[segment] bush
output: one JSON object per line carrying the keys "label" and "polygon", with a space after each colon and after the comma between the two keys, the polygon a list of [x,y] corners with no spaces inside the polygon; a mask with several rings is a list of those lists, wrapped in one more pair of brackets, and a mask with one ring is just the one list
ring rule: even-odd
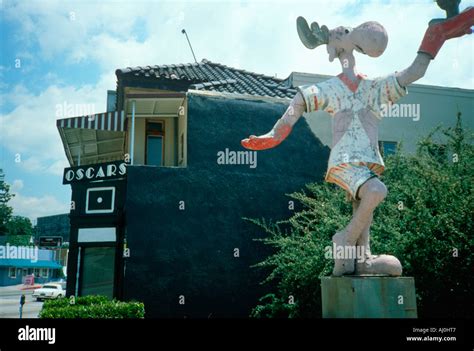
{"label": "bush", "polygon": [[143,303],[135,302],[123,302],[114,300],[110,300],[104,296],[85,296],[76,298],[73,305],[69,299],[61,299],[45,301],[42,309],[39,315],[40,318],[74,318],[78,319],[91,318],[105,319],[118,318],[144,318],[145,311]]}
{"label": "bush", "polygon": [[[408,155],[398,152],[394,155],[386,158],[386,170],[382,178],[389,190],[389,195],[375,211],[373,224],[371,228],[371,246],[373,254],[382,253],[393,254],[399,258],[404,268],[404,275],[415,277],[418,311],[419,317],[470,317],[472,313],[471,292],[474,287],[472,270],[474,258],[474,223],[473,219],[474,207],[474,185],[472,133],[464,131],[459,117],[456,127],[443,130],[437,129],[420,142],[416,155]],[[276,291],[263,297],[251,314],[255,317],[321,317],[321,304],[320,277],[331,274],[333,261],[324,257],[324,248],[331,243],[331,236],[346,225],[351,218],[352,210],[351,204],[345,200],[344,192],[335,190],[334,184],[307,184],[307,190],[289,195],[303,205],[303,209],[285,221],[273,224],[262,220],[250,220],[270,234],[263,242],[274,247],[276,252],[255,266],[271,268],[271,273],[264,282],[276,281]],[[434,141],[441,130],[448,143],[443,145]]]}

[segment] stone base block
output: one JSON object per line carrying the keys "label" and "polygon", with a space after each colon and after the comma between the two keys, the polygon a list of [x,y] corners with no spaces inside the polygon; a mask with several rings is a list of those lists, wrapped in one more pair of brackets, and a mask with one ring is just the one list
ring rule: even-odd
{"label": "stone base block", "polygon": [[417,313],[414,277],[390,277],[368,276],[344,276],[342,277],[321,277],[322,304],[322,314],[323,318],[417,318]]}

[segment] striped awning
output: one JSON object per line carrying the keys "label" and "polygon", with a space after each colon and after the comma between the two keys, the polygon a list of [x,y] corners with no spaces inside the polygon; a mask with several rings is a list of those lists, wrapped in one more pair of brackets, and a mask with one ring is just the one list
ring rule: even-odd
{"label": "striped awning", "polygon": [[108,112],[96,114],[85,116],[74,117],[62,119],[57,120],[57,128],[63,128],[90,129],[121,132],[125,131],[125,124],[124,111],[116,111],[114,112]]}
{"label": "striped awning", "polygon": [[71,166],[100,163],[123,159],[124,152],[125,130],[125,115],[124,111],[114,111],[103,113],[60,119],[56,123],[65,151],[66,155]]}

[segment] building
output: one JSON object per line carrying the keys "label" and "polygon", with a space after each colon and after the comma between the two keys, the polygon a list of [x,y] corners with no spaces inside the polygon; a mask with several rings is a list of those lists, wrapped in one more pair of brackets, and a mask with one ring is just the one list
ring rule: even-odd
{"label": "building", "polygon": [[37,217],[37,223],[35,227],[35,243],[41,248],[47,248],[55,251],[55,257],[58,263],[60,263],[63,267],[67,267],[68,252],[70,228],[69,212],[65,214],[61,214],[41,217]]}
{"label": "building", "polygon": [[[33,255],[27,259],[25,256],[17,255],[13,256],[8,253],[11,249],[16,251],[17,247],[1,246],[3,253],[0,257],[0,286],[4,286],[15,285],[25,283],[26,277],[33,275],[35,284],[42,284],[53,280],[60,279],[62,267],[54,258],[54,252],[49,250],[37,250],[37,257]],[[11,259],[9,256],[16,257]]]}
{"label": "building", "polygon": [[37,223],[35,227],[35,240],[38,244],[40,242],[40,238],[60,238],[61,243],[68,243],[69,241],[70,226],[69,213],[65,213],[67,214],[62,214],[40,217],[37,218]]}
{"label": "building", "polygon": [[[327,135],[319,124],[310,125],[320,116],[307,116],[298,123],[285,143],[274,149],[256,153],[243,150],[239,141],[250,134],[266,133],[285,110],[290,99],[296,92],[294,86],[299,76],[295,74],[284,80],[229,67],[205,60],[199,63],[117,69],[117,87],[115,95],[108,92],[108,97],[115,100],[115,110],[91,116],[80,116],[58,120],[57,125],[70,166],[65,169],[63,183],[72,185],[72,199],[67,295],[101,294],[126,300],[135,299],[145,302],[147,317],[246,317],[266,290],[260,283],[268,273],[252,267],[272,251],[255,240],[261,237],[262,231],[244,218],[286,219],[296,210],[287,194],[303,189],[306,183],[323,180],[329,154]],[[106,105],[113,107],[113,100]]]}
{"label": "building", "polygon": [[65,170],[64,183],[72,186],[72,200],[70,246],[68,266],[68,295],[97,293],[145,302],[148,317],[217,316],[247,316],[263,292],[260,282],[266,273],[250,267],[261,260],[269,252],[268,248],[253,240],[263,235],[258,228],[242,218],[286,218],[292,210],[286,194],[303,188],[306,183],[323,178],[329,150],[318,141],[304,122],[298,125],[295,133],[282,148],[259,154],[242,154],[244,164],[236,164],[236,151],[242,151],[239,140],[252,132],[265,132],[286,109],[287,98],[294,94],[294,90],[281,85],[281,80],[204,61],[198,64],[148,67],[150,68],[117,70],[117,109],[106,113],[59,120],[57,124],[71,168]]}

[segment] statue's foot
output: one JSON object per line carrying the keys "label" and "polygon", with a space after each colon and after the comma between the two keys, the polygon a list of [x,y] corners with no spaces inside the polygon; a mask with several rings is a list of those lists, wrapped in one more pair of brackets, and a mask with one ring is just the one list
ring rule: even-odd
{"label": "statue's foot", "polygon": [[342,252],[343,254],[355,252],[355,247],[356,246],[352,246],[354,250],[350,249],[346,250],[346,247],[351,247],[347,242],[347,240],[345,232],[338,232],[331,238],[335,246],[333,246],[334,250],[333,255],[334,261],[333,276],[340,276],[349,274],[353,274],[355,269],[355,261],[354,257],[344,258],[336,258],[338,252]]}
{"label": "statue's foot", "polygon": [[397,276],[401,276],[402,272],[402,266],[399,260],[395,256],[387,255],[371,255],[362,262],[357,262],[355,266],[355,275],[380,275]]}

